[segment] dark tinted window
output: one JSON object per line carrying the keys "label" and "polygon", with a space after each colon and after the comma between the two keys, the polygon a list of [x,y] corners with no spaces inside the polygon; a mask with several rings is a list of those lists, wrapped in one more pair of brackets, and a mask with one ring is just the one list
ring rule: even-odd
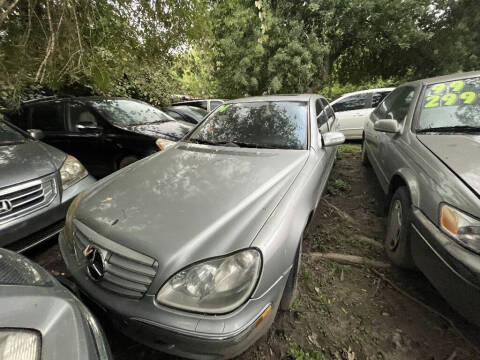
{"label": "dark tinted window", "polygon": [[88,103],[105,117],[118,126],[127,126],[154,123],[160,123],[174,120],[170,116],[149,104],[137,101],[122,99],[103,99],[105,100],[93,101]]}
{"label": "dark tinted window", "polygon": [[216,145],[236,143],[240,146],[272,148],[306,149],[307,143],[307,102],[296,102],[262,101],[260,102],[251,102],[228,104],[219,107],[188,137],[187,141]]}
{"label": "dark tinted window", "polygon": [[376,108],[380,103],[390,92],[391,91],[385,91],[381,92],[376,92],[372,94],[372,103],[371,107],[373,108]]}
{"label": "dark tinted window", "polygon": [[400,122],[404,120],[407,114],[414,95],[414,88],[405,86],[407,87],[401,87],[396,89],[378,106],[374,112],[375,116],[379,119],[394,119]]}
{"label": "dark tinted window", "polygon": [[184,117],[180,114],[174,111],[167,109],[163,109],[164,112],[176,120],[184,121]]}
{"label": "dark tinted window", "polygon": [[362,109],[366,108],[369,98],[369,94],[358,94],[356,95],[351,95],[339,101],[332,105],[335,112],[349,111],[354,110]]}
{"label": "dark tinted window", "polygon": [[320,99],[317,99],[315,103],[316,109],[316,116],[318,129],[320,130],[323,125],[327,123],[328,120],[326,112],[323,108],[322,104]]}
{"label": "dark tinted window", "polygon": [[48,103],[44,104],[40,104],[36,105],[31,108],[31,128],[44,130],[47,131],[61,131],[65,130],[64,122],[63,121],[63,117],[60,110],[61,108],[60,104],[52,103]]}
{"label": "dark tinted window", "polygon": [[95,115],[86,105],[77,103],[71,103],[68,105],[69,111],[69,118],[68,116],[69,129],[72,131],[78,131],[76,126],[81,123],[85,124],[89,124],[93,125],[98,126],[98,122]]}

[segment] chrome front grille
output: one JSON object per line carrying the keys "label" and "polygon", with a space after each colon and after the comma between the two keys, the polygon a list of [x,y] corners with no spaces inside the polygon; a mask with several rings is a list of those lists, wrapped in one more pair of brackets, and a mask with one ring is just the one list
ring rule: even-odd
{"label": "chrome front grille", "polygon": [[91,229],[81,222],[75,219],[73,237],[74,235],[75,249],[78,259],[85,258],[83,254],[84,250],[90,245],[103,252],[104,266],[104,272],[103,276],[98,282],[99,286],[105,289],[123,296],[134,298],[140,298],[144,296],[152,282],[156,274],[158,267],[158,263],[152,258],[142,254],[108,239]]}
{"label": "chrome front grille", "polygon": [[44,178],[0,189],[0,223],[7,222],[30,213],[50,204],[57,194],[57,188],[54,174]]}

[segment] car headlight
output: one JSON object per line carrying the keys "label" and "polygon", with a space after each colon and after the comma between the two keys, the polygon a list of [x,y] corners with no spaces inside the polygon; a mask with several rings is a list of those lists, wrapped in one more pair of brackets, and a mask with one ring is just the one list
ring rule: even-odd
{"label": "car headlight", "polygon": [[448,205],[442,205],[440,213],[440,220],[441,228],[445,231],[462,245],[476,252],[480,252],[480,220],[474,218]]}
{"label": "car headlight", "polygon": [[14,360],[18,359],[27,360],[36,360],[40,359],[41,351],[41,337],[39,333],[31,330],[17,329],[0,329],[0,360]]}
{"label": "car headlight", "polygon": [[62,166],[60,170],[61,179],[63,190],[65,190],[79,181],[88,175],[88,171],[84,167],[74,156],[68,155]]}
{"label": "car headlight", "polygon": [[169,140],[161,138],[158,138],[155,143],[156,143],[157,147],[161,150],[165,150],[169,147],[174,145],[176,142]]}
{"label": "car headlight", "polygon": [[260,274],[262,262],[260,252],[255,249],[247,249],[225,257],[208,260],[190,266],[179,272],[167,281],[159,291],[156,298],[158,303],[176,308],[194,312],[217,314],[228,313],[241,305],[251,296]]}

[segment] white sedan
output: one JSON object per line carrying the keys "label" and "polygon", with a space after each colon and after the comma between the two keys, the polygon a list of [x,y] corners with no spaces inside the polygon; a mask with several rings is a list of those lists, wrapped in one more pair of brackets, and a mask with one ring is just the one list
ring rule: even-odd
{"label": "white sedan", "polygon": [[362,139],[362,136],[364,124],[372,112],[377,106],[394,88],[381,88],[377,89],[372,89],[354,92],[345,94],[331,103],[334,110],[340,126],[339,131],[343,133],[346,139]]}

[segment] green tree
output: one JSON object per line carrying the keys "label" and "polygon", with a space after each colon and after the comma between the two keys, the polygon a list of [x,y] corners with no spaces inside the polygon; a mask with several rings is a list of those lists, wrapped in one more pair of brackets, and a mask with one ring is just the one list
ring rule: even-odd
{"label": "green tree", "polygon": [[110,95],[128,92],[117,85],[128,83],[132,86],[141,86],[143,90],[139,92],[146,100],[153,99],[158,102],[172,90],[170,86],[160,86],[158,93],[150,83],[172,83],[172,78],[169,71],[173,55],[179,47],[185,46],[201,37],[206,26],[206,3],[201,0],[139,0],[134,2],[125,0],[39,0],[11,1],[0,0],[2,10],[0,21],[0,97],[4,105],[13,105],[21,99],[27,87],[33,84],[34,88],[45,87],[57,92],[69,92],[74,88],[83,92]]}

